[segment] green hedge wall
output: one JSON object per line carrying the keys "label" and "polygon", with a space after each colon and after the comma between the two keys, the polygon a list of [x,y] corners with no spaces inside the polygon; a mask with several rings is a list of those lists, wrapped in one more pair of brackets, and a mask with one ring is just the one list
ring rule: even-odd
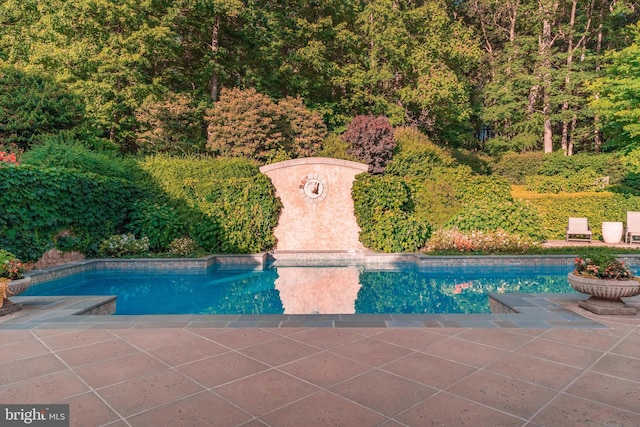
{"label": "green hedge wall", "polygon": [[411,190],[403,178],[389,175],[374,175],[364,173],[357,176],[352,189],[352,194],[356,219],[361,229],[360,240],[365,246],[371,249],[386,252],[413,252],[422,248],[430,236],[431,228],[428,222],[417,217],[414,212],[415,205],[411,194]]}
{"label": "green hedge wall", "polygon": [[590,193],[571,193],[538,195],[525,201],[537,210],[546,239],[564,239],[569,217],[587,217],[595,238],[601,238],[601,223],[607,221],[617,221],[626,222],[626,211],[640,211],[640,196],[607,192],[592,192]]}
{"label": "green hedge wall", "polygon": [[[277,224],[282,203],[275,197],[275,190],[267,176],[261,174],[255,162],[238,158],[184,157],[179,158],[161,155],[144,158],[140,163],[141,168],[149,175],[152,182],[163,191],[170,201],[163,204],[161,208],[150,209],[147,203],[140,206],[145,211],[133,213],[136,234],[149,236],[153,247],[163,248],[180,233],[190,235],[205,251],[231,253],[255,253],[270,249],[276,244],[273,230]],[[180,227],[180,222],[173,219],[178,214],[186,227]]]}
{"label": "green hedge wall", "polygon": [[65,249],[74,249],[89,254],[95,253],[101,240],[113,233],[126,218],[129,207],[137,197],[137,190],[130,181],[60,168],[41,168],[25,165],[0,167],[0,247],[13,253],[23,260],[35,260],[54,245],[55,236],[63,230],[71,230],[71,236],[64,239]]}

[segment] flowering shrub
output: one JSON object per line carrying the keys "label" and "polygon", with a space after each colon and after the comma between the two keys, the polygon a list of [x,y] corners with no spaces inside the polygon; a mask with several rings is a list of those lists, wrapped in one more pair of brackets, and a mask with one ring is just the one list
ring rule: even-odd
{"label": "flowering shrub", "polygon": [[4,151],[0,151],[0,163],[4,163],[19,164],[15,153],[8,153]]}
{"label": "flowering shrub", "polygon": [[119,257],[126,255],[136,255],[145,253],[149,251],[149,240],[146,236],[140,239],[136,239],[132,233],[128,233],[129,234],[114,235],[103,241],[99,248],[99,253],[104,256]]}
{"label": "flowering shrub", "polygon": [[25,270],[25,266],[16,256],[9,252],[2,249],[0,249],[0,277],[10,279],[17,279],[21,278]]}
{"label": "flowering shrub", "polygon": [[198,246],[193,239],[186,237],[180,237],[182,238],[177,238],[172,241],[169,246],[169,253],[178,256],[185,257],[191,255],[199,250]]}
{"label": "flowering shrub", "polygon": [[462,232],[456,228],[440,229],[433,233],[425,249],[428,252],[475,252],[496,253],[500,252],[519,253],[523,253],[536,245],[535,241],[528,237],[508,233],[500,229],[489,232],[478,231]]}
{"label": "flowering shrub", "polygon": [[623,261],[620,261],[614,257],[606,255],[592,258],[583,258],[579,257],[575,258],[575,265],[574,274],[587,277],[611,280],[628,280],[634,278],[633,274]]}

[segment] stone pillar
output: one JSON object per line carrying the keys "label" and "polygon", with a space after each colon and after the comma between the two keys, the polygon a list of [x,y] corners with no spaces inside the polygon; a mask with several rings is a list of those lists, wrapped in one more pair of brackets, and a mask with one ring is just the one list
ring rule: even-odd
{"label": "stone pillar", "polygon": [[360,230],[355,219],[353,201],[351,195],[352,185],[356,175],[369,170],[366,164],[330,158],[300,158],[262,166],[259,170],[270,178],[283,205],[278,224],[274,232],[277,242],[276,250],[281,251],[319,250],[342,251],[365,250],[358,238]]}

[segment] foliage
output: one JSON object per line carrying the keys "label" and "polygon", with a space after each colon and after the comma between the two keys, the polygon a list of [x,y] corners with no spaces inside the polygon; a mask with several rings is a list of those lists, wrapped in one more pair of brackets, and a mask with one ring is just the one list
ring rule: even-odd
{"label": "foliage", "polygon": [[21,278],[26,268],[24,264],[14,255],[6,250],[0,249],[0,278],[12,279],[12,280]]}
{"label": "foliage", "polygon": [[640,79],[637,72],[638,63],[640,59],[640,22],[630,27],[633,37],[633,43],[618,51],[607,51],[606,63],[603,69],[603,75],[594,81],[590,88],[596,96],[592,99],[591,106],[600,115],[604,118],[603,130],[610,138],[607,146],[618,149],[631,149],[640,147],[640,106],[638,102],[638,85],[640,85]]}
{"label": "foliage", "polygon": [[17,160],[17,157],[15,153],[9,153],[2,151],[0,151],[0,163],[2,163],[19,164]]}
{"label": "foliage", "polygon": [[628,280],[633,278],[634,276],[628,266],[622,261],[620,261],[612,256],[603,255],[591,258],[576,257],[575,264],[574,274],[582,276],[608,280]]}
{"label": "foliage", "polygon": [[46,135],[51,135],[80,125],[83,119],[83,107],[79,101],[62,86],[49,77],[41,74],[25,72],[13,66],[0,66],[0,144],[15,144],[22,149],[26,149]]}
{"label": "foliage", "polygon": [[123,179],[134,179],[134,170],[138,169],[135,160],[106,152],[99,152],[93,151],[78,142],[67,142],[50,140],[34,146],[22,155],[23,164],[41,168],[63,168],[85,173],[92,173],[107,177]]}
{"label": "foliage", "polygon": [[597,239],[601,237],[601,227],[598,225],[605,221],[626,221],[626,211],[640,211],[640,197],[628,194],[620,194],[607,191],[599,192],[550,194],[521,193],[520,197],[538,213],[540,226],[544,232],[544,239],[564,239],[569,217],[586,217],[592,227],[593,236]]}
{"label": "foliage", "polygon": [[[582,153],[571,156],[566,156],[561,152],[547,154],[537,153],[509,153],[501,157],[494,165],[493,172],[508,179],[511,184],[525,184],[525,178],[529,177],[529,188],[540,188],[542,192],[573,191],[582,191],[589,188],[588,181],[595,185],[596,178],[608,176],[610,184],[617,184],[623,182],[628,172],[628,168],[620,155],[611,153],[604,154]],[[546,187],[553,188],[558,188],[558,190],[545,190]],[[570,190],[561,190],[562,187],[571,188]],[[553,178],[545,180],[544,176]],[[576,173],[584,175],[576,177]],[[564,184],[563,181],[571,181]],[[536,180],[540,180],[539,184]]]}
{"label": "foliage", "polygon": [[500,229],[512,234],[529,237],[538,241],[542,241],[545,236],[545,231],[540,224],[540,219],[536,211],[526,204],[518,201],[508,201],[484,203],[481,201],[466,205],[465,209],[449,224],[463,231],[471,231],[475,230],[486,231],[491,231]]}
{"label": "foliage", "polygon": [[260,173],[255,163],[245,159],[237,158],[228,159],[220,158],[192,157],[174,158],[164,155],[148,156],[140,162],[141,168],[150,175],[154,183],[179,207],[179,220],[169,222],[175,225],[170,227],[171,233],[166,233],[166,239],[179,237],[178,226],[180,221],[188,225],[188,235],[203,249],[210,252],[245,253],[258,252],[269,249],[275,245],[273,229],[277,223],[281,206],[280,202],[275,196],[275,190],[269,179]]}
{"label": "foliage", "polygon": [[610,183],[614,184],[622,181],[626,173],[624,162],[620,155],[615,153],[594,154],[586,153],[581,153],[571,156],[566,156],[560,152],[549,155],[545,155],[543,164],[539,172],[540,175],[569,177],[586,169],[591,169],[598,177],[608,176]]}
{"label": "foliage", "polygon": [[131,233],[123,234],[113,235],[102,241],[97,252],[102,256],[115,257],[120,257],[130,255],[138,255],[147,253],[149,250],[149,240],[146,236],[138,239]]}
{"label": "foliage", "polygon": [[9,168],[0,168],[0,204],[3,208],[0,212],[0,245],[25,260],[36,260],[53,245],[54,238],[61,230],[68,230],[77,237],[78,249],[86,254],[94,254],[100,241],[115,231],[116,227],[125,220],[129,207],[138,196],[137,189],[130,181],[67,169],[55,168],[43,168],[27,165],[22,165]]}
{"label": "foliage", "polygon": [[307,109],[299,98],[286,98],[275,104],[268,96],[259,93],[254,89],[225,89],[221,91],[220,98],[213,107],[207,110],[208,138],[207,148],[215,154],[225,156],[238,156],[256,160],[263,163],[277,159],[311,156],[319,149],[322,141],[326,135],[326,128],[318,114]]}
{"label": "foliage", "polygon": [[531,238],[505,232],[506,231],[500,229],[488,231],[472,230],[468,232],[463,232],[453,227],[448,229],[439,229],[432,234],[425,249],[428,252],[462,253],[469,252],[478,252],[487,254],[504,253],[526,253],[536,246],[536,242]]}
{"label": "foliage", "polygon": [[132,207],[132,211],[129,216],[129,222],[125,227],[135,235],[144,236],[148,239],[149,247],[152,251],[161,252],[167,249],[173,240],[183,235],[188,232],[188,224],[186,224],[183,216],[179,210],[168,204],[158,202],[158,201],[145,199],[138,202]]}
{"label": "foliage", "polygon": [[[201,206],[206,215],[219,219],[222,232],[220,250],[227,253],[255,253],[270,249],[275,246],[276,241],[273,235],[273,230],[277,224],[282,204],[275,196],[275,189],[266,175],[257,175],[250,178],[233,178],[217,182],[214,188],[206,197],[206,203]],[[197,242],[204,247],[211,247],[211,244],[205,245],[201,242]]]}
{"label": "foliage", "polygon": [[334,158],[346,160],[351,161],[358,161],[358,159],[354,156],[347,154],[349,144],[345,141],[338,135],[331,135],[323,140],[321,148],[316,154],[321,157]]}
{"label": "foliage", "polygon": [[354,118],[348,125],[346,131],[342,135],[342,139],[350,144],[347,153],[354,156],[365,163],[369,165],[371,173],[375,174],[384,172],[385,167],[392,157],[396,145],[393,128],[386,117],[380,116],[377,117],[360,115]]}
{"label": "foliage", "polygon": [[431,229],[429,223],[417,217],[414,213],[414,206],[409,187],[401,178],[390,176],[377,176],[366,174],[361,174],[357,176],[352,189],[356,219],[361,229],[360,240],[366,247],[376,250],[387,252],[411,252],[419,250],[429,237]]}
{"label": "foliage", "polygon": [[150,99],[145,101],[135,114],[140,127],[137,131],[136,143],[141,154],[162,153],[181,154],[200,153],[204,151],[205,137],[203,130],[204,126],[203,120],[204,108],[198,106],[193,98],[187,94],[170,93],[160,99]]}
{"label": "foliage", "polygon": [[282,122],[284,122],[282,133],[284,140],[283,144],[285,152],[294,158],[301,157],[310,157],[316,154],[327,134],[327,129],[320,114],[307,108],[300,97],[295,98],[287,97],[278,102]]}
{"label": "foliage", "polygon": [[197,244],[194,240],[188,237],[179,237],[173,240],[172,240],[168,247],[168,252],[173,255],[181,257],[187,257],[200,251],[201,250]]}
{"label": "foliage", "polygon": [[490,175],[493,171],[493,159],[489,156],[480,152],[471,151],[463,149],[451,149],[451,155],[458,164],[468,166],[474,173],[482,175]]}
{"label": "foliage", "polygon": [[258,174],[259,170],[255,162],[240,158],[226,158],[215,159],[210,157],[193,155],[176,157],[162,154],[143,157],[139,162],[140,168],[151,177],[154,182],[171,198],[186,201],[188,205],[193,206],[204,199],[217,183],[215,180],[234,178],[248,178]]}
{"label": "foliage", "polygon": [[606,186],[598,181],[598,176],[592,168],[587,168],[573,174],[569,177],[559,176],[549,176],[539,175],[526,177],[525,183],[528,190],[540,193],[580,192],[589,191],[595,191]]}
{"label": "foliage", "polygon": [[399,176],[414,177],[426,177],[430,175],[435,168],[450,167],[454,165],[454,158],[442,148],[433,143],[428,137],[416,129],[407,127],[402,127],[394,131],[394,135],[397,143],[397,149],[386,169],[387,173]]}
{"label": "foliage", "polygon": [[539,175],[544,163],[545,155],[541,152],[528,152],[526,153],[508,153],[504,155],[494,164],[493,173],[505,177],[511,184],[523,184],[526,176]]}

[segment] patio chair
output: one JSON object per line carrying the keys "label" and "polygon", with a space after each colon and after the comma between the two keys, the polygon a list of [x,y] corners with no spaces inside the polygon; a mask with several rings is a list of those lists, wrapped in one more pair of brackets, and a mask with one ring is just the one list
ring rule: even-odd
{"label": "patio chair", "polygon": [[592,239],[592,234],[591,229],[588,224],[588,218],[578,218],[570,217],[568,221],[568,226],[566,232],[566,242],[573,241],[588,241],[590,244]]}
{"label": "patio chair", "polygon": [[640,237],[640,212],[633,212],[627,211],[627,217],[626,226],[624,235],[625,237],[625,243],[640,243],[640,240],[634,240],[634,237]]}

